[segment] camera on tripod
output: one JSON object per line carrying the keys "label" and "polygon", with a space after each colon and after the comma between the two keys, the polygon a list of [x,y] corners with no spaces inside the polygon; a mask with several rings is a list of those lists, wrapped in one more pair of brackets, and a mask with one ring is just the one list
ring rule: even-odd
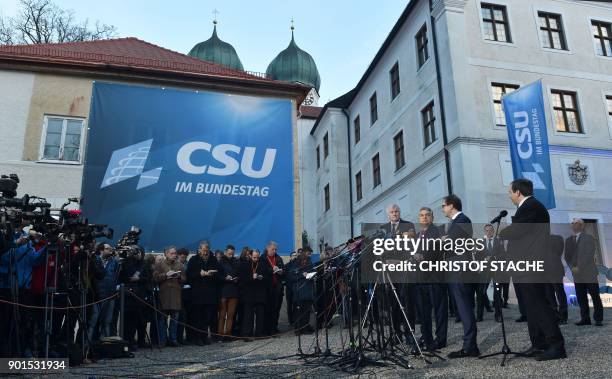
{"label": "camera on tripod", "polygon": [[144,251],[139,245],[139,240],[142,230],[136,226],[132,226],[129,231],[126,232],[116,244],[115,250],[120,259],[125,259],[133,257],[140,255],[144,256]]}

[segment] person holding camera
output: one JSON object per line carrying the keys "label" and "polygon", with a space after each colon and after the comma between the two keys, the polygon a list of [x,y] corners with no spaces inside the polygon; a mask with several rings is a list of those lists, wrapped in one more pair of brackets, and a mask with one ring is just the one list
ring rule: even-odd
{"label": "person holding camera", "polygon": [[192,257],[189,261],[187,267],[187,279],[191,287],[193,315],[190,319],[194,320],[194,327],[197,328],[195,343],[199,346],[212,343],[207,333],[209,333],[209,327],[213,333],[214,327],[213,321],[218,302],[218,285],[223,279],[220,266],[215,257],[210,251],[210,245],[208,241],[201,241],[198,250],[198,254]]}
{"label": "person holding camera", "polygon": [[[114,257],[114,251],[111,245],[107,244],[101,244],[100,255],[95,258],[98,262],[98,265],[102,265],[104,274],[97,282],[95,286],[95,301],[99,301],[110,297],[116,292],[119,270],[119,263]],[[91,343],[96,335],[96,330],[99,322],[101,327],[99,337],[107,337],[111,336],[111,326],[115,302],[113,298],[93,305],[88,327],[88,338]]]}
{"label": "person holding camera", "polygon": [[[259,250],[254,249],[251,254],[250,262],[241,266],[240,276],[239,281],[241,289],[241,297],[240,301],[243,305],[244,317],[241,322],[242,330],[242,334],[246,342],[252,341],[251,336],[260,337],[264,336],[264,315],[266,306],[270,307],[266,302],[269,288],[272,276],[272,270],[270,266],[261,261]],[[253,323],[255,319],[255,330],[253,333]]]}
{"label": "person holding camera", "polygon": [[[181,282],[185,281],[185,274],[182,270],[182,265],[177,259],[177,250],[175,246],[170,246],[165,249],[164,254],[164,259],[157,263],[153,276],[154,281],[159,284],[159,291],[160,305],[161,309],[165,315],[159,318],[159,346],[165,345],[168,337],[168,345],[172,347],[178,347],[177,336],[177,323],[182,304],[181,303]],[[169,329],[166,325],[167,317],[170,316]]]}
{"label": "person holding camera", "polygon": [[[144,250],[139,249],[130,252],[122,263],[120,274],[120,282],[124,284],[126,293],[124,309],[125,315],[125,323],[124,338],[130,345],[132,350],[139,348],[147,347],[146,338],[146,325],[147,321],[145,305],[140,300],[144,301],[149,296],[149,287],[152,274],[151,270],[144,261]],[[138,343],[136,343],[136,333],[137,335]]]}

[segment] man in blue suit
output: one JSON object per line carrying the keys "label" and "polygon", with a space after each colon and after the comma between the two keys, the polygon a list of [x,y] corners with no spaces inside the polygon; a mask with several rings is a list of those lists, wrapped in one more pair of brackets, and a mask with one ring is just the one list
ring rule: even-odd
{"label": "man in blue suit", "polygon": [[[464,331],[463,341],[463,345],[461,349],[448,354],[448,358],[478,357],[480,353],[477,344],[477,333],[476,318],[474,312],[474,302],[477,286],[475,282],[470,282],[466,273],[457,272],[449,274],[449,281],[448,288],[454,299],[458,313],[462,322]],[[455,195],[448,195],[443,200],[442,209],[447,218],[451,220],[446,232],[446,239],[456,240],[472,238],[473,232],[471,221],[462,211],[462,203],[460,198]],[[446,251],[446,259],[450,261],[461,261],[468,260],[471,255],[471,251],[460,254],[453,251]]]}

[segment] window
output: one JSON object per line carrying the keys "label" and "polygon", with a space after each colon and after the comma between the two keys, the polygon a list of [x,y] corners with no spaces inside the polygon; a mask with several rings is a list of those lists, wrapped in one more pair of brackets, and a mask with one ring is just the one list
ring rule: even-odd
{"label": "window", "polygon": [[481,3],[481,12],[484,29],[484,36],[485,40],[488,40],[502,42],[512,42],[509,29],[509,25],[505,6],[486,3]]}
{"label": "window", "polygon": [[400,131],[394,138],[394,140],[395,165],[396,171],[403,167],[405,165],[404,148],[403,135],[403,131]]}
{"label": "window", "polygon": [[567,47],[561,21],[561,15],[543,12],[538,12],[540,35],[540,39],[543,47],[552,49],[567,50]]}
{"label": "window", "polygon": [[503,110],[502,101],[502,97],[507,94],[510,93],[519,88],[519,86],[515,85],[499,83],[492,83],[492,94],[495,117],[496,126],[505,127],[506,123],[505,115]]}
{"label": "window", "polygon": [[370,103],[370,113],[371,125],[372,125],[376,122],[378,118],[377,107],[377,101],[376,92],[374,92],[369,101]]}
{"label": "window", "polygon": [[329,184],[327,184],[324,189],[324,197],[325,211],[328,211],[330,208],[330,191]]}
{"label": "window", "polygon": [[372,158],[373,174],[373,188],[374,188],[381,184],[380,165],[379,155],[378,153]]}
{"label": "window", "polygon": [[317,146],[316,149],[316,155],[317,169],[321,168],[320,167],[320,146]]}
{"label": "window", "polygon": [[361,200],[363,196],[362,191],[362,181],[361,172],[358,172],[355,177],[356,187],[356,197],[357,201]]}
{"label": "window", "polygon": [[417,53],[418,63],[419,68],[427,61],[429,56],[428,53],[428,49],[427,28],[425,23],[417,34],[415,38],[416,38]]}
{"label": "window", "polygon": [[435,127],[434,105],[433,101],[428,105],[421,111],[422,119],[424,134],[424,143],[425,147],[427,147],[437,140],[437,136],[436,138]]}
{"label": "window", "polygon": [[608,120],[611,126],[612,124],[612,96],[606,96]]}
{"label": "window", "polygon": [[43,129],[44,133],[42,144],[41,160],[50,160],[72,162],[80,162],[81,152],[81,146],[84,123],[84,119],[69,118],[49,116],[45,116]]}
{"label": "window", "polygon": [[354,120],[354,136],[355,144],[357,144],[360,140],[360,116],[357,116]]}
{"label": "window", "polygon": [[576,100],[577,97],[575,92],[556,90],[551,90],[554,116],[553,116],[557,132],[583,133],[580,121],[578,106]]}
{"label": "window", "polygon": [[612,24],[600,21],[593,20],[592,25],[596,47],[596,54],[602,56],[612,57]]}
{"label": "window", "polygon": [[328,157],[329,153],[329,147],[328,134],[326,131],[326,134],[324,136],[323,141],[324,159]]}
{"label": "window", "polygon": [[391,96],[392,101],[400,92],[400,86],[399,67],[397,61],[390,71]]}

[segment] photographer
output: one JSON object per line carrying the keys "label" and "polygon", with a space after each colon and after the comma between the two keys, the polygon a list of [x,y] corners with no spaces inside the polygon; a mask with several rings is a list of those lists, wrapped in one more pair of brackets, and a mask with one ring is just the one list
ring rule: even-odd
{"label": "photographer", "polygon": [[303,252],[295,260],[296,263],[292,265],[292,269],[288,273],[288,284],[292,289],[295,308],[295,315],[296,319],[295,326],[295,334],[310,333],[315,330],[309,325],[311,310],[314,298],[314,284],[312,279],[306,279],[307,270],[312,268],[312,262],[307,253]]}
{"label": "photographer", "polygon": [[238,302],[239,292],[238,286],[239,272],[239,261],[234,257],[235,249],[233,245],[228,245],[220,262],[220,266],[222,270],[223,280],[221,287],[221,298],[219,303],[218,330],[219,335],[223,336],[224,341],[231,341],[228,337],[232,334],[233,322]]}
{"label": "photographer", "polygon": [[[165,259],[161,260],[156,266],[153,277],[154,281],[159,283],[160,308],[166,315],[158,318],[159,322],[158,326],[159,330],[159,345],[162,346],[166,344],[167,334],[169,335],[168,345],[174,347],[178,347],[177,336],[177,322],[181,308],[181,282],[185,281],[185,274],[182,270],[182,265],[177,259],[177,250],[175,246],[170,246],[165,249],[164,254]],[[167,316],[170,316],[169,328],[166,326]]]}
{"label": "photographer", "polygon": [[[152,273],[149,267],[144,261],[144,251],[138,248],[128,252],[127,257],[122,261],[119,281],[124,284],[126,293],[124,307],[125,325],[124,338],[130,345],[132,350],[139,348],[147,347],[146,338],[146,311],[145,306],[139,299],[145,300],[149,295],[149,289]],[[136,343],[135,333],[138,335],[138,343]]]}
{"label": "photographer", "polygon": [[197,345],[211,344],[208,335],[208,328],[213,329],[214,315],[217,309],[218,301],[218,283],[223,279],[221,275],[221,270],[217,261],[210,251],[210,244],[206,241],[202,241],[199,245],[198,254],[192,257],[189,261],[187,267],[187,279],[192,288],[192,301],[194,326],[199,330],[195,341]]}
{"label": "photographer", "polygon": [[[13,241],[8,246],[8,251],[3,251],[0,260],[0,299],[23,304],[32,305],[31,283],[33,268],[44,263],[46,249],[44,245],[36,251],[33,241],[38,235],[34,231],[31,235],[22,228],[14,233]],[[2,345],[0,356],[32,357],[31,351],[34,346],[34,336],[33,332],[34,320],[34,312],[28,308],[16,309],[12,305],[3,303],[0,309],[2,326],[3,330],[1,334],[7,343]],[[24,227],[29,223],[25,219],[20,226]],[[21,351],[16,350],[18,345]],[[18,340],[17,345],[13,345]]]}
{"label": "photographer", "polygon": [[[99,301],[111,297],[116,291],[119,269],[119,262],[115,259],[113,248],[108,244],[102,244],[98,252],[101,254],[95,258],[103,268],[103,276],[97,282],[95,288],[95,301]],[[113,298],[102,302],[92,305],[92,312],[88,328],[88,336],[89,342],[92,342],[96,334],[98,323],[101,325],[99,337],[111,337],[111,326],[115,302]]]}
{"label": "photographer", "polygon": [[[261,261],[259,250],[253,249],[250,262],[241,265],[240,277],[239,281],[241,289],[241,297],[240,301],[244,306],[244,317],[241,322],[242,330],[242,335],[247,342],[252,341],[251,336],[260,337],[264,336],[264,317],[267,293],[269,288],[272,274],[272,270],[268,265]],[[255,318],[255,331],[253,335],[253,322]]]}

